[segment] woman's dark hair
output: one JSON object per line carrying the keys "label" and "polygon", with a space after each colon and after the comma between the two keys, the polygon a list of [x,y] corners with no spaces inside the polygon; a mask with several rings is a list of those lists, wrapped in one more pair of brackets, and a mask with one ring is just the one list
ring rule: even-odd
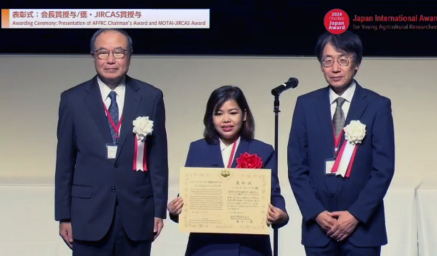
{"label": "woman's dark hair", "polygon": [[254,137],[254,132],[255,126],[254,119],[249,107],[246,99],[241,89],[235,86],[227,85],[219,88],[213,91],[208,100],[204,117],[204,126],[205,124],[204,136],[208,143],[216,144],[219,143],[219,136],[214,126],[213,121],[213,114],[219,110],[227,100],[234,100],[242,111],[244,116],[246,113],[246,120],[243,124],[240,132],[240,136],[244,139],[248,140],[252,140]]}
{"label": "woman's dark hair", "polygon": [[359,36],[349,31],[347,31],[341,34],[333,34],[329,32],[325,32],[324,34],[320,36],[316,45],[316,49],[315,49],[317,57],[320,63],[322,60],[324,47],[329,43],[338,51],[342,51],[353,54],[356,65],[360,65],[362,58],[363,49],[361,40],[360,40]]}

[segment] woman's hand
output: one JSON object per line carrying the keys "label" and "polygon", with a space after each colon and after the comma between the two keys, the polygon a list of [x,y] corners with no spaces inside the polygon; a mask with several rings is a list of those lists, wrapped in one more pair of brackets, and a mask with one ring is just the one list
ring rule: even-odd
{"label": "woman's hand", "polygon": [[178,215],[182,212],[182,208],[184,203],[183,204],[183,199],[180,197],[178,197],[174,199],[168,204],[168,211],[173,215]]}
{"label": "woman's hand", "polygon": [[269,204],[269,208],[267,216],[267,224],[279,224],[284,223],[289,219],[288,214],[279,208],[276,207],[271,204]]}

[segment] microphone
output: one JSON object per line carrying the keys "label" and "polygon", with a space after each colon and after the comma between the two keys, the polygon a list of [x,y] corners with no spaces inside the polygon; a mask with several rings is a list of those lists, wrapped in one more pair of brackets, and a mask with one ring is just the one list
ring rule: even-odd
{"label": "microphone", "polygon": [[291,77],[288,81],[283,84],[282,84],[275,88],[271,90],[272,95],[278,95],[284,91],[290,89],[290,88],[294,88],[298,86],[298,82],[299,82],[297,78]]}

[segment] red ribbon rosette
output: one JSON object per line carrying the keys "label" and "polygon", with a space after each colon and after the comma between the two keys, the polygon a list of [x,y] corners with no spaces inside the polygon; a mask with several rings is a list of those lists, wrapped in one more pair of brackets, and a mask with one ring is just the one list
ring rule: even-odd
{"label": "red ribbon rosette", "polygon": [[246,152],[245,153],[240,155],[240,157],[236,159],[237,163],[237,168],[255,169],[259,169],[262,168],[263,164],[262,159],[256,154],[250,154]]}

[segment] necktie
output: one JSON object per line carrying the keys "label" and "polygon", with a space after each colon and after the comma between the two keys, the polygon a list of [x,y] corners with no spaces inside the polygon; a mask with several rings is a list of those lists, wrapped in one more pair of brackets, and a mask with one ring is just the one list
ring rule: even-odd
{"label": "necktie", "polygon": [[345,118],[344,113],[342,109],[342,105],[344,104],[345,100],[344,98],[339,97],[335,100],[337,104],[333,118],[333,122],[335,135],[337,137],[339,136],[344,126],[345,122]]}
{"label": "necktie", "polygon": [[[116,100],[116,92],[112,91],[109,94],[110,100],[111,98],[111,103],[108,110],[116,126],[118,125],[119,119],[119,111],[118,106]],[[110,127],[111,134],[114,144],[116,141],[116,135],[115,131],[110,122],[108,117],[108,123]]]}

